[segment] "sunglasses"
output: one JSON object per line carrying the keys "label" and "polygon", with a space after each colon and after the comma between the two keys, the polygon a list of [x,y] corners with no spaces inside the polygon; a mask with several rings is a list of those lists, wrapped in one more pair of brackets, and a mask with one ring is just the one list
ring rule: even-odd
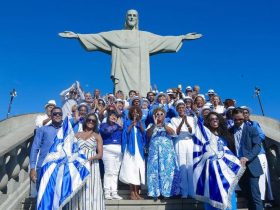
{"label": "sunglasses", "polygon": [[87,119],[86,122],[96,123],[95,122],[97,121],[94,119]]}
{"label": "sunglasses", "polygon": [[62,116],[63,115],[62,112],[54,112],[53,111],[52,116]]}
{"label": "sunglasses", "polygon": [[156,116],[164,116],[164,113],[160,112],[162,113],[156,113]]}

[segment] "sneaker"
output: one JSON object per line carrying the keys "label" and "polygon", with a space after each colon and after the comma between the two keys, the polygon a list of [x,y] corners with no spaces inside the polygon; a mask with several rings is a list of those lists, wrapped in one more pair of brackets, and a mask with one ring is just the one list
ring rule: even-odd
{"label": "sneaker", "polygon": [[117,194],[113,194],[111,198],[115,200],[122,200],[123,198]]}
{"label": "sneaker", "polygon": [[112,200],[113,199],[111,195],[109,194],[105,194],[105,199],[108,200]]}

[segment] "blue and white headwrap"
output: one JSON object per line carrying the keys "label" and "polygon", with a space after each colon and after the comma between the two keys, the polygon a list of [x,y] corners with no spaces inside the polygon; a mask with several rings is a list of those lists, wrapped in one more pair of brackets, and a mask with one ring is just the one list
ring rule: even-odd
{"label": "blue and white headwrap", "polygon": [[231,196],[240,178],[244,172],[245,168],[241,166],[240,161],[228,148],[225,144],[223,140],[219,137],[211,133],[209,129],[204,126],[200,120],[198,120],[198,125],[195,134],[193,138],[194,143],[193,164],[193,178],[195,198],[200,201],[209,203],[211,205],[216,208],[223,209],[223,210],[228,208],[231,209]]}
{"label": "blue and white headwrap", "polygon": [[85,156],[79,148],[70,122],[69,121],[67,116],[63,122],[63,126],[59,130],[52,146],[42,165],[41,170],[41,178],[40,185],[37,198],[37,210],[54,210],[61,209],[75,194],[82,187],[90,173],[90,165],[88,161]]}

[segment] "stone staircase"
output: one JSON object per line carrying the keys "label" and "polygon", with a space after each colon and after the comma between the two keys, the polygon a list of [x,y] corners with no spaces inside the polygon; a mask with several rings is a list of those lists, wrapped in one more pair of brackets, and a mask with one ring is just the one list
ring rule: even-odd
{"label": "stone staircase", "polygon": [[[203,210],[203,203],[200,202],[193,199],[184,199],[178,198],[162,199],[154,200],[146,196],[148,191],[144,189],[141,192],[141,196],[144,197],[144,200],[130,200],[129,197],[130,192],[127,185],[121,184],[119,186],[119,193],[123,198],[123,200],[105,200],[107,210],[188,210]],[[21,206],[21,210],[36,210],[36,200],[31,198],[27,198],[22,201]],[[242,198],[243,197],[238,197],[238,210],[246,210],[246,199]],[[279,208],[270,208],[266,210],[279,210]]]}

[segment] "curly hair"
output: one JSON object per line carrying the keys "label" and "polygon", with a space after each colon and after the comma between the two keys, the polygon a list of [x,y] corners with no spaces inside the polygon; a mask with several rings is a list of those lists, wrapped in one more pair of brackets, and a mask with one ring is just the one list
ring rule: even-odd
{"label": "curly hair", "polygon": [[213,112],[209,112],[205,119],[204,124],[205,126],[211,130],[212,130],[212,128],[210,124],[210,117],[211,115],[215,115],[218,118],[219,122],[219,127],[217,129],[218,135],[224,139],[227,143],[228,148],[235,154],[236,153],[235,150],[234,139],[231,133],[228,131],[226,123],[222,115],[212,111]]}
{"label": "curly hair", "polygon": [[136,106],[131,106],[129,109],[129,111],[128,116],[130,120],[133,120],[133,113],[136,109],[137,113],[139,113],[139,119],[142,119],[142,111],[140,107]]}
{"label": "curly hair", "polygon": [[93,132],[97,133],[99,132],[98,130],[98,126],[99,122],[98,124],[98,119],[96,115],[94,114],[96,113],[91,113],[87,115],[86,116],[84,120],[83,124],[82,126],[84,131],[87,127],[87,126],[86,124],[89,117],[93,116],[95,119],[94,123],[94,127],[92,128]]}

